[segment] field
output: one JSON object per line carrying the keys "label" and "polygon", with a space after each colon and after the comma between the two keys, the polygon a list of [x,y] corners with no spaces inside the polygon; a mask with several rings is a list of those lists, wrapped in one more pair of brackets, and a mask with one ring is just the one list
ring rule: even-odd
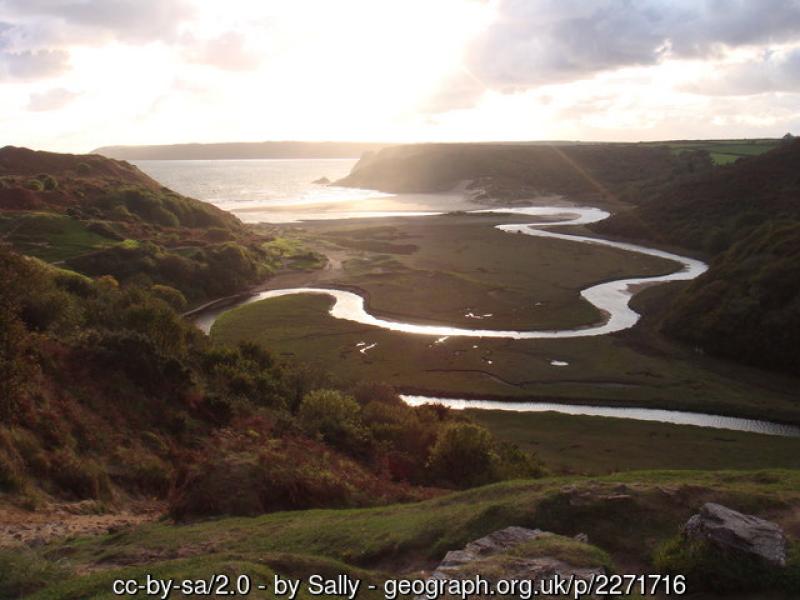
{"label": "field", "polygon": [[[342,380],[371,379],[390,383],[405,391],[466,397],[548,399],[575,402],[659,407],[800,422],[800,406],[792,389],[792,381],[716,361],[664,340],[657,332],[658,316],[669,296],[680,292],[679,284],[648,289],[633,301],[647,317],[633,330],[610,336],[552,340],[498,340],[458,337],[446,339],[398,334],[331,318],[326,312],[332,300],[321,296],[290,296],[249,305],[224,314],[211,330],[215,340],[226,343],[247,340],[261,342],[283,356],[293,356],[335,371]],[[600,315],[577,295],[579,290],[592,283],[629,275],[662,273],[672,269],[666,261],[559,240],[548,240],[498,232],[491,227],[500,217],[447,216],[404,221],[394,220],[380,227],[361,223],[308,225],[300,235],[331,258],[331,268],[309,279],[296,276],[272,281],[275,288],[307,284],[336,284],[363,290],[372,311],[388,318],[488,328],[543,328],[577,327],[600,321]],[[467,314],[493,316],[480,319],[467,318]],[[552,366],[553,360],[569,363],[565,366]]]}
{"label": "field", "polygon": [[669,142],[664,143],[677,153],[689,150],[704,150],[708,151],[713,162],[718,165],[723,165],[733,163],[739,158],[761,154],[775,148],[781,140],[771,139],[749,139],[747,140],[712,140]]}
{"label": "field", "polygon": [[518,413],[501,411],[467,410],[467,416],[488,428],[500,439],[514,443],[524,449],[535,453],[555,473],[596,474],[647,469],[751,469],[774,468],[800,469],[800,440],[789,438],[690,426],[612,418],[566,415],[555,413]]}
{"label": "field", "polygon": [[48,579],[49,587],[32,597],[41,600],[107,598],[114,578],[153,576],[183,578],[208,577],[209,573],[248,574],[261,581],[275,573],[299,578],[316,572],[329,575],[346,572],[377,584],[391,575],[416,574],[435,565],[448,550],[462,547],[466,542],[508,525],[537,527],[563,535],[588,534],[591,543],[607,551],[622,572],[646,572],[653,549],[676,532],[681,524],[704,502],[715,501],[779,521],[794,540],[800,531],[797,508],[800,504],[800,481],[796,472],[775,470],[750,472],[638,472],[606,478],[569,477],[503,483],[446,496],[419,503],[355,510],[322,510],[275,513],[254,518],[228,518],[183,525],[156,523],[91,539],[66,540],[46,548],[40,555],[0,554],[0,562],[27,565],[27,572],[16,576],[35,576],[37,569],[60,567],[59,576]]}

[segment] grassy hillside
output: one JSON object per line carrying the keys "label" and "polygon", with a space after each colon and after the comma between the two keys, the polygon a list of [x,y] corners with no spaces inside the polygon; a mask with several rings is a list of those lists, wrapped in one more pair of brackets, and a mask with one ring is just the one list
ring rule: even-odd
{"label": "grassy hillside", "polygon": [[[68,540],[48,547],[27,559],[42,569],[63,557],[61,578],[43,582],[45,588],[35,599],[104,598],[114,577],[142,577],[148,572],[177,577],[206,577],[213,572],[246,572],[260,579],[278,573],[300,577],[316,572],[331,573],[347,572],[377,584],[399,574],[420,574],[420,569],[430,569],[446,552],[497,529],[511,525],[540,528],[567,536],[586,532],[591,543],[608,553],[621,572],[655,572],[650,558],[704,502],[714,501],[777,521],[785,528],[795,546],[789,568],[797,571],[800,561],[796,546],[800,528],[797,518],[800,484],[797,473],[785,471],[723,472],[640,472],[606,478],[561,478],[510,482],[412,504],[362,510],[287,512],[246,519],[227,519],[177,526],[159,523],[90,540]],[[690,590],[697,590],[702,582],[690,581]]]}
{"label": "grassy hillside", "polygon": [[675,153],[665,146],[632,144],[536,145],[494,144],[429,144],[391,147],[365,156],[357,163],[350,175],[337,183],[350,186],[374,188],[391,192],[433,192],[447,190],[464,181],[470,181],[477,198],[489,202],[493,200],[523,200],[542,194],[564,194],[574,198],[590,198],[610,200],[624,195],[639,193],[642,185],[678,179],[699,170],[711,168],[707,154],[700,152]]}
{"label": "grassy hillside", "polygon": [[464,487],[512,477],[538,474],[541,468],[531,457],[493,439],[487,431],[446,410],[409,408],[388,387],[351,385],[346,391],[323,372],[278,360],[256,345],[216,346],[175,311],[168,289],[119,284],[107,277],[94,280],[0,248],[0,465],[0,500],[34,508],[56,501],[92,500],[107,506],[124,506],[141,497],[169,500],[172,513],[181,517],[224,514],[257,514],[278,509],[368,505],[425,497],[437,492],[429,487]]}
{"label": "grassy hillside", "polygon": [[163,187],[130,164],[94,155],[70,155],[31,151],[23,148],[5,147],[0,150],[0,239],[26,254],[64,265],[89,276],[111,275],[122,283],[133,281],[140,285],[160,284],[176,288],[190,304],[233,293],[260,282],[284,262],[266,247],[270,239],[244,227],[234,216],[209,204],[185,197]]}

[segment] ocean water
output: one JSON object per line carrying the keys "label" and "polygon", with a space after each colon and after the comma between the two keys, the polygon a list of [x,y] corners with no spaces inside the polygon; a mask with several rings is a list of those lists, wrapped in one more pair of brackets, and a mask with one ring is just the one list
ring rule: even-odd
{"label": "ocean water", "polygon": [[221,208],[232,212],[245,222],[293,222],[303,220],[395,216],[400,215],[413,216],[479,208],[459,192],[448,194],[388,194],[372,190],[348,188],[312,183],[323,177],[335,181],[347,175],[358,159],[264,159],[260,160],[152,160],[132,161],[144,172],[166,186],[182,194],[212,203]]}

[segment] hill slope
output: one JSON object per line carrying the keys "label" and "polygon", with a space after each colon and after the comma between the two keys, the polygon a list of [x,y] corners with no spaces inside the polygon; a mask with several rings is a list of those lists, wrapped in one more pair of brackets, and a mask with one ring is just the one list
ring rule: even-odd
{"label": "hill slope", "polygon": [[534,145],[526,144],[428,144],[386,148],[363,157],[348,176],[337,183],[348,186],[373,188],[391,192],[435,192],[449,190],[464,180],[471,181],[474,188],[485,191],[478,199],[492,200],[525,199],[544,194],[563,194],[578,198],[611,198],[638,192],[641,184],[675,179],[699,169],[710,168],[710,161],[704,153],[689,152],[678,154],[663,146],[628,144]]}
{"label": "hill slope", "polygon": [[792,140],[765,154],[739,160],[732,164],[717,168],[701,177],[670,186],[632,211],[620,214],[595,228],[603,232],[652,241],[671,243],[707,252],[713,257],[709,271],[695,281],[677,299],[665,323],[665,331],[710,353],[755,365],[796,375],[800,374],[800,356],[796,350],[800,344],[800,140]]}
{"label": "hill slope", "polygon": [[178,288],[191,304],[235,292],[259,282],[278,264],[263,247],[269,239],[256,235],[234,216],[207,203],[180,195],[162,186],[132,165],[96,155],[69,155],[34,151],[22,148],[6,147],[0,150],[0,238],[22,252],[53,262],[62,263],[79,272],[92,276],[111,275],[121,282],[136,280],[141,284],[156,283]]}

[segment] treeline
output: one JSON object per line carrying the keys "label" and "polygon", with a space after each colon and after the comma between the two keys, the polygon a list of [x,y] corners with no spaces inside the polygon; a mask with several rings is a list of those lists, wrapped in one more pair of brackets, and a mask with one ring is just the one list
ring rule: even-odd
{"label": "treeline", "polygon": [[679,245],[706,255],[710,263],[709,271],[692,283],[676,300],[664,324],[665,332],[710,353],[753,365],[797,375],[800,371],[800,259],[800,140],[791,140],[760,156],[740,159],[731,165],[716,167],[712,171],[666,187],[653,196],[642,200],[637,208],[594,226],[601,232],[635,239]]}
{"label": "treeline", "polygon": [[432,407],[410,408],[389,387],[337,383],[330,375],[278,359],[259,346],[218,347],[177,314],[180,297],[174,289],[161,285],[121,284],[109,275],[93,279],[25,257],[0,246],[0,443],[0,492],[31,508],[50,498],[91,499],[106,503],[124,503],[132,497],[168,498],[172,514],[180,518],[220,514],[253,514],[270,510],[330,506],[359,506],[426,497],[443,488],[461,488],[512,477],[534,476],[542,472],[540,464],[516,448],[498,443],[488,432],[447,409]]}

